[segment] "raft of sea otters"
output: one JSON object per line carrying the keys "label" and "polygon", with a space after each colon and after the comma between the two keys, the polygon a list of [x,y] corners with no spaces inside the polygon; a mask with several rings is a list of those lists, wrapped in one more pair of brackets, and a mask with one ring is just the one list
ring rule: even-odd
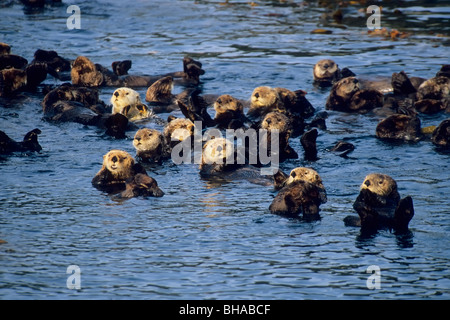
{"label": "raft of sea otters", "polygon": [[[298,153],[288,143],[299,136],[306,160],[317,160],[316,140],[319,130],[326,128],[327,111],[317,112],[308,100],[304,90],[291,91],[285,88],[263,86],[254,88],[249,101],[239,100],[228,94],[202,96],[198,88],[200,77],[205,73],[200,62],[188,57],[183,58],[183,70],[161,75],[130,75],[132,60],[115,61],[108,67],[93,63],[88,57],[80,56],[72,61],[59,56],[57,52],[38,49],[32,61],[11,53],[10,45],[0,43],[0,97],[7,100],[21,92],[44,93],[42,103],[43,117],[51,123],[72,122],[100,128],[108,135],[118,139],[126,138],[126,132],[134,132],[133,146],[136,150],[136,158],[122,150],[112,150],[103,156],[103,165],[92,180],[92,186],[122,199],[134,197],[160,197],[164,195],[156,180],[148,175],[142,164],[168,161],[176,154],[187,152],[180,145],[189,146],[200,143],[199,173],[203,176],[230,179],[261,179],[278,191],[269,207],[271,213],[308,220],[320,219],[319,207],[328,200],[320,174],[311,168],[297,167],[287,174],[276,168],[271,175],[261,175],[261,169],[271,165],[262,156],[275,155],[279,162],[299,158]],[[439,149],[450,149],[450,119],[445,120],[434,128],[421,128],[420,114],[450,113],[450,65],[443,65],[431,79],[409,76],[404,72],[393,73],[390,83],[362,80],[347,68],[340,69],[334,61],[328,59],[317,62],[312,71],[314,85],[331,88],[324,109],[350,113],[376,112],[385,118],[375,127],[375,136],[380,139],[415,142],[426,138]],[[390,229],[396,232],[405,232],[414,214],[413,202],[410,196],[402,198],[398,193],[396,181],[385,173],[369,173],[361,184],[360,193],[352,206],[358,214],[344,218],[345,225],[360,227],[364,230]],[[42,148],[38,142],[39,128],[25,134],[23,141],[16,141],[0,130],[0,154],[4,155],[16,152],[39,152]],[[229,129],[238,130],[248,139],[253,139],[257,148],[267,147],[265,152],[252,152],[248,146],[243,149],[235,148],[236,142],[224,137],[219,133]],[[344,157],[354,149],[354,145],[340,140],[330,151]],[[99,99],[99,90],[103,87],[115,87],[109,104]],[[163,131],[138,126],[147,119],[164,125]],[[198,141],[196,131],[214,127],[216,133]],[[178,118],[171,113],[166,121],[157,115],[180,110],[184,117]],[[57,86],[43,85],[49,75],[63,83]],[[147,88],[144,103],[135,88]],[[177,95],[171,94],[175,84],[185,90]],[[261,129],[265,134],[252,136],[245,133]],[[207,111],[211,106],[215,111],[214,117]],[[197,128],[199,123],[206,128]]]}

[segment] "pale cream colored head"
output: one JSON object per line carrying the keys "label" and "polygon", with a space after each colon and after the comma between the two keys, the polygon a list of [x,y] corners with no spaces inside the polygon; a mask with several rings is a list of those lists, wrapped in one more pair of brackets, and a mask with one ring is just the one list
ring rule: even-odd
{"label": "pale cream colored head", "polygon": [[373,193],[383,197],[397,196],[398,194],[396,181],[388,175],[384,174],[375,173],[371,173],[365,177],[364,181],[361,186],[361,190],[363,189],[367,189]]}
{"label": "pale cream colored head", "polygon": [[223,138],[216,138],[209,140],[204,144],[202,152],[202,164],[226,164],[226,159],[233,160],[233,156],[234,150],[233,144],[230,140]]}
{"label": "pale cream colored head", "polygon": [[289,176],[285,183],[288,184],[301,180],[315,184],[321,188],[324,188],[321,177],[319,175],[315,170],[311,168],[302,167],[299,167],[292,169]]}
{"label": "pale cream colored head", "polygon": [[137,131],[134,137],[133,141],[133,145],[138,152],[154,151],[162,147],[164,143],[164,139],[162,134],[158,130],[147,128],[142,128]]}
{"label": "pale cream colored head", "polygon": [[148,107],[141,102],[140,95],[138,92],[130,88],[123,87],[116,89],[112,95],[110,100],[112,104],[112,114],[120,113],[126,116],[131,121],[138,120],[150,117],[152,113],[148,108]]}
{"label": "pale cream colored head", "polygon": [[277,90],[273,88],[266,86],[261,86],[256,88],[255,88],[251,96],[251,103],[250,110],[255,109],[262,109],[268,111],[273,111],[277,109],[282,109],[282,102],[279,95]]}
{"label": "pale cream colored head", "polygon": [[339,68],[338,70],[338,66],[333,60],[327,59],[323,59],[316,63],[313,69],[313,74],[314,80],[320,81],[322,80],[326,80],[330,81],[334,79],[339,75],[337,75]]}
{"label": "pale cream colored head", "polygon": [[114,177],[119,178],[126,178],[131,176],[133,166],[135,162],[133,158],[130,154],[125,151],[121,150],[112,150],[103,156],[103,168],[106,168]]}
{"label": "pale cream colored head", "polygon": [[191,120],[184,118],[176,118],[178,119],[171,120],[164,128],[163,134],[165,139],[166,139],[166,143],[170,143],[172,141],[182,141],[191,136],[193,136],[195,130],[195,126]]}

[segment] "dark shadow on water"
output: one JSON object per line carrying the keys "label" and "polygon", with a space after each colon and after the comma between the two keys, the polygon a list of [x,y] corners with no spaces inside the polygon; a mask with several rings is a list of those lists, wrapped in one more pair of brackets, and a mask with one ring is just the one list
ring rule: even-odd
{"label": "dark shadow on water", "polygon": [[370,246],[375,245],[374,241],[381,231],[390,232],[388,233],[394,236],[396,240],[398,248],[412,248],[414,245],[413,237],[414,238],[413,232],[409,230],[402,232],[396,232],[385,230],[360,230],[360,232],[356,238],[356,247],[361,249],[362,248],[369,245]]}

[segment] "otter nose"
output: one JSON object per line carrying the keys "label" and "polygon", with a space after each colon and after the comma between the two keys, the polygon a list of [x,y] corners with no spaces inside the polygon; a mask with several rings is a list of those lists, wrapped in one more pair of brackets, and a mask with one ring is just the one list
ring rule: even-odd
{"label": "otter nose", "polygon": [[139,142],[141,139],[141,137],[135,137],[135,141],[136,140]]}
{"label": "otter nose", "polygon": [[368,187],[370,186],[370,182],[371,181],[367,180],[363,183]]}
{"label": "otter nose", "polygon": [[266,119],[267,124],[269,124],[270,125],[272,121],[271,119]]}
{"label": "otter nose", "polygon": [[355,78],[353,81],[354,84],[357,84],[358,82],[357,78],[356,80]]}
{"label": "otter nose", "polygon": [[118,161],[118,158],[115,156],[110,160],[114,163]]}
{"label": "otter nose", "polygon": [[118,92],[114,92],[114,96],[118,97],[119,95],[119,93]]}
{"label": "otter nose", "polygon": [[330,67],[329,66],[328,64],[324,64],[323,67],[324,68],[326,69]]}
{"label": "otter nose", "polygon": [[259,93],[255,93],[255,95],[253,95],[257,98],[259,98]]}

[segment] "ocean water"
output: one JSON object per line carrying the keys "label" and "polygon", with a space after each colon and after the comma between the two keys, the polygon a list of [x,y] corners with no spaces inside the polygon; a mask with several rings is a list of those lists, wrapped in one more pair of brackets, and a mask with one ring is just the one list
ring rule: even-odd
{"label": "ocean water", "polygon": [[[450,211],[450,154],[437,150],[428,139],[413,143],[391,144],[375,138],[375,127],[381,117],[375,113],[357,114],[329,112],[326,130],[319,130],[317,141],[319,157],[317,161],[305,161],[299,138],[290,140],[300,159],[285,161],[280,168],[286,172],[298,166],[312,167],[322,176],[329,200],[321,206],[321,221],[307,222],[272,215],[268,208],[276,193],[273,188],[241,180],[217,183],[201,179],[197,164],[177,165],[171,162],[146,167],[165,193],[163,198],[136,198],[118,201],[92,187],[91,180],[101,166],[102,156],[111,149],[123,149],[135,155],[130,131],[127,139],[117,140],[106,136],[98,129],[73,123],[51,123],[44,120],[41,103],[44,94],[37,92],[0,99],[0,129],[16,140],[35,127],[42,130],[39,140],[43,148],[40,153],[11,155],[0,159],[0,299],[168,299],[246,299],[290,300],[311,299],[450,299],[449,215]],[[202,62],[205,72],[199,86],[203,94],[228,94],[247,101],[255,87],[265,85],[306,90],[308,98],[318,112],[324,110],[329,90],[315,87],[312,80],[312,66],[321,59],[328,58],[364,77],[386,77],[403,70],[410,75],[432,78],[443,64],[449,64],[450,7],[447,1],[403,1],[401,8],[393,1],[382,2],[381,27],[408,32],[408,37],[396,39],[368,35],[364,4],[353,2],[342,10],[344,18],[341,23],[321,19],[322,15],[331,13],[335,7],[324,7],[316,1],[225,1],[200,1],[164,0],[124,2],[123,1],[67,1],[35,10],[26,9],[19,1],[5,1],[0,4],[0,42],[10,43],[13,52],[30,60],[37,49],[54,50],[69,60],[84,55],[106,67],[116,60],[132,59],[131,74],[160,74],[182,70],[182,58],[187,55]],[[371,237],[362,237],[359,229],[344,226],[343,217],[355,213],[352,206],[364,177],[373,171],[391,175],[397,182],[401,196],[411,195],[416,213],[410,224],[410,232],[400,236],[385,230]],[[341,158],[326,150],[343,138],[357,147],[347,158]],[[72,4],[80,7],[81,29],[67,29],[67,7]],[[420,115],[423,127],[437,125],[450,115],[441,113],[434,115]],[[79,266],[80,289],[70,289],[68,266]],[[368,268],[374,264],[380,271],[380,288],[369,289],[367,282],[372,275]],[[115,88],[104,87],[99,93],[106,103]],[[155,120],[138,125],[161,129]],[[315,34],[310,32],[319,28],[330,30],[332,34]],[[58,81],[49,77],[44,84],[57,85]],[[147,88],[137,88],[143,97]]]}

